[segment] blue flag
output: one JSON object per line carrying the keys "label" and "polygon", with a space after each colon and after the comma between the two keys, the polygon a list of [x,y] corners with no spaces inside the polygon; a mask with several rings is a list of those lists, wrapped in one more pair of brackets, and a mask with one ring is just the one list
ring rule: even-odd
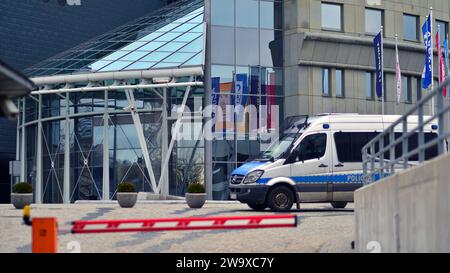
{"label": "blue flag", "polygon": [[383,54],[382,37],[382,33],[380,32],[379,34],[375,36],[374,41],[375,60],[376,70],[376,92],[378,97],[381,98],[383,95],[383,66],[382,68],[383,63],[382,58]]}
{"label": "blue flag", "polygon": [[211,78],[212,90],[212,106],[213,108],[211,117],[212,119],[212,124],[214,128],[216,121],[216,113],[219,102],[220,94],[220,77],[213,77]]}
{"label": "blue flag", "polygon": [[426,58],[425,65],[423,70],[422,79],[422,88],[426,89],[427,88],[432,84],[432,77],[433,79],[432,72],[432,59],[433,55],[432,48],[432,43],[431,22],[430,17],[429,15],[425,23],[422,28],[422,30],[424,42],[426,49]]}
{"label": "blue flag", "polygon": [[235,87],[234,85],[236,99],[235,100],[235,106],[241,105],[245,107],[246,105],[247,98],[248,92],[248,81],[247,74],[236,74],[235,79]]}

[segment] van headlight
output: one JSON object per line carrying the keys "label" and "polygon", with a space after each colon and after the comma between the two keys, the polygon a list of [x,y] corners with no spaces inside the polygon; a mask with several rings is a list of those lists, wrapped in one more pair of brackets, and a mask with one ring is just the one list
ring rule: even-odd
{"label": "van headlight", "polygon": [[250,173],[246,176],[243,182],[243,184],[253,184],[257,182],[260,177],[264,174],[264,171],[260,170],[258,170]]}

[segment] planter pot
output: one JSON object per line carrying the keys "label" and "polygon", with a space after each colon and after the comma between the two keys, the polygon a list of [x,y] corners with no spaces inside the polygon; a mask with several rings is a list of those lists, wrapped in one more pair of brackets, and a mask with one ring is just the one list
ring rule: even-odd
{"label": "planter pot", "polygon": [[119,204],[122,208],[133,208],[137,200],[137,193],[122,193],[118,192],[117,195],[117,200]]}
{"label": "planter pot", "polygon": [[200,208],[205,204],[206,198],[206,193],[186,193],[186,201],[189,207],[192,208]]}
{"label": "planter pot", "polygon": [[33,199],[33,195],[32,193],[28,194],[25,194],[11,193],[11,202],[17,210],[18,209],[23,209],[26,205],[30,205],[32,203]]}

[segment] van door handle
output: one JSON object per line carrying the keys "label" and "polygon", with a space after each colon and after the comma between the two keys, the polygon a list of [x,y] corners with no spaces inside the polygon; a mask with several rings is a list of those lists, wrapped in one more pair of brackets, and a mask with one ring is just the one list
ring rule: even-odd
{"label": "van door handle", "polygon": [[334,166],[337,168],[341,168],[345,166],[341,163],[338,164]]}
{"label": "van door handle", "polygon": [[317,167],[321,168],[328,168],[328,165],[322,164]]}

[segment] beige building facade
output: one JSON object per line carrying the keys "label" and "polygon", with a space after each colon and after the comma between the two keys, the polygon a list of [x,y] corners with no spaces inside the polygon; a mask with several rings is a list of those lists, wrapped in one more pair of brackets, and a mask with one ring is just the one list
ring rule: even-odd
{"label": "beige building facade", "polygon": [[[382,25],[384,30],[385,114],[402,114],[418,101],[427,91],[421,89],[421,76],[425,60],[425,50],[421,28],[433,6],[434,34],[440,28],[442,41],[448,32],[450,17],[450,2],[446,0],[423,1],[413,0],[285,0],[284,4],[284,50],[285,72],[284,80],[285,96],[285,116],[337,112],[342,113],[382,114],[382,100],[377,98],[375,88],[375,58],[372,40]],[[402,94],[398,105],[397,101],[395,71],[395,38],[398,34],[399,57],[402,74]],[[437,81],[438,73],[437,56],[435,56],[435,81]],[[430,104],[424,113],[431,113]]]}

